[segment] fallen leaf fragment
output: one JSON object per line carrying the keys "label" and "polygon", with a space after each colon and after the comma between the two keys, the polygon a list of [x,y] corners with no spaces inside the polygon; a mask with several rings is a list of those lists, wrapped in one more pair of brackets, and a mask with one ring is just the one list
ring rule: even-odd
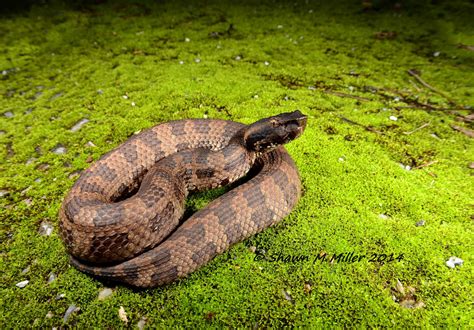
{"label": "fallen leaf fragment", "polygon": [[404,296],[405,294],[405,290],[403,285],[397,278],[396,289],[400,294]]}
{"label": "fallen leaf fragment", "polygon": [[128,320],[127,315],[124,308],[122,307],[124,306],[120,306],[119,311],[118,309],[118,313],[120,320],[127,324],[128,324]]}

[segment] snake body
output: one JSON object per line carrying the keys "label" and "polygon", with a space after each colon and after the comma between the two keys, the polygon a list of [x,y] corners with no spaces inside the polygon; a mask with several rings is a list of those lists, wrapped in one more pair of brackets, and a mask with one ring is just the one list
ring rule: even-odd
{"label": "snake body", "polygon": [[[300,197],[301,186],[297,168],[282,144],[299,136],[304,130],[307,118],[298,111],[268,118],[248,126],[233,121],[198,119],[172,121],[155,126],[134,136],[120,146],[103,156],[89,168],[82,173],[65,198],[60,209],[60,233],[74,266],[85,273],[139,287],[152,287],[168,283],[185,276],[205,264],[232,245],[276,223],[290,213]],[[233,182],[246,175],[251,168],[256,174],[251,179],[213,201],[180,225],[185,199],[190,192],[219,187]],[[276,135],[272,133],[278,124]]]}

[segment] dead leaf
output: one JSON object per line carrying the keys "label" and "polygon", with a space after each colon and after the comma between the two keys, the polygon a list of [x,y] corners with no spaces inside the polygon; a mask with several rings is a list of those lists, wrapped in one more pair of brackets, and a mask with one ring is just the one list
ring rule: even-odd
{"label": "dead leaf", "polygon": [[399,303],[401,307],[408,308],[414,308],[415,303],[416,303],[414,299],[408,298],[410,299],[406,299],[399,302],[401,303]]}
{"label": "dead leaf", "polygon": [[401,282],[397,279],[396,288],[397,291],[403,296],[405,296],[405,290]]}
{"label": "dead leaf", "polygon": [[120,306],[118,313],[120,320],[124,322],[126,324],[128,324],[128,320],[127,315],[123,307],[124,306]]}

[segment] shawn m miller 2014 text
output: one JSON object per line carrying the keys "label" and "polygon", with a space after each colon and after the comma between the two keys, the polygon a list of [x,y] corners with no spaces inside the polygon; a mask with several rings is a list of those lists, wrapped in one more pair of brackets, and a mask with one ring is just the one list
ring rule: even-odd
{"label": "shawn m miller 2014 text", "polygon": [[351,263],[360,262],[364,260],[368,262],[376,262],[381,263],[398,261],[399,262],[404,259],[404,254],[395,255],[394,253],[387,254],[381,253],[382,254],[372,253],[368,255],[362,255],[351,252],[335,253],[331,256],[327,253],[323,251],[315,256],[305,255],[298,255],[284,254],[280,252],[267,255],[260,250],[256,250],[254,260],[255,261],[259,261],[263,260],[269,262],[297,263],[300,262],[311,262],[314,264],[318,262],[341,263]]}

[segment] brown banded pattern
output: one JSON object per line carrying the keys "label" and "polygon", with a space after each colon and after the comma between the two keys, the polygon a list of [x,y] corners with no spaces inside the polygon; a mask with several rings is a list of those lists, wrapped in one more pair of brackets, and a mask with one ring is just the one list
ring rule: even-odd
{"label": "brown banded pattern", "polygon": [[[185,276],[206,263],[232,245],[278,222],[288,214],[298,201],[301,189],[299,176],[294,162],[282,146],[263,154],[246,149],[242,140],[245,125],[229,121],[196,119],[170,122],[159,125],[134,136],[122,145],[105,155],[83,173],[64,200],[60,212],[60,232],[74,266],[83,272],[140,287],[151,287],[164,284]],[[222,186],[243,177],[252,167],[257,172],[251,179],[215,200],[203,209],[197,212],[176,229],[184,211],[184,202],[189,192]],[[120,200],[121,195],[137,191],[128,198]]]}

